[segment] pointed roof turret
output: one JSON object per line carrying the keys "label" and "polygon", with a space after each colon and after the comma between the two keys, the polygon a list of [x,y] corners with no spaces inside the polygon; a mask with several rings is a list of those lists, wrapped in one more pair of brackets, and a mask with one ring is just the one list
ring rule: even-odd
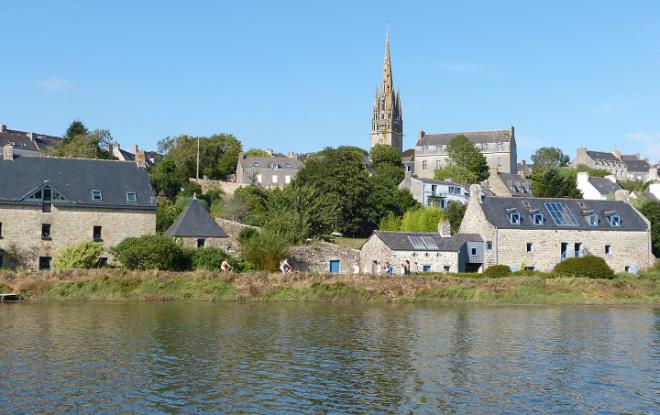
{"label": "pointed roof turret", "polygon": [[189,205],[185,210],[165,232],[165,236],[178,237],[185,237],[224,238],[228,236],[224,230],[217,224],[206,210],[200,203],[194,195]]}
{"label": "pointed roof turret", "polygon": [[393,77],[391,63],[390,50],[389,33],[388,29],[386,36],[385,54],[383,72],[381,91],[381,95],[386,97],[393,92]]}

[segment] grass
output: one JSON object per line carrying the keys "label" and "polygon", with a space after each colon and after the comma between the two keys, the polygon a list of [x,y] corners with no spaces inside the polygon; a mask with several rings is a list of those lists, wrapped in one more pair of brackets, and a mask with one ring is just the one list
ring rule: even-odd
{"label": "grass", "polygon": [[361,238],[339,237],[334,237],[331,242],[342,247],[357,249],[361,249],[365,242],[366,242],[367,238]]}
{"label": "grass", "polygon": [[353,303],[376,302],[408,302],[517,304],[660,304],[660,291],[657,283],[660,277],[660,271],[653,271],[638,277],[618,275],[613,279],[566,278],[536,273],[498,278],[487,278],[479,274],[429,275],[408,277],[364,276],[327,274],[272,274],[261,272],[238,274],[226,274],[214,272],[188,272],[184,273],[153,271],[105,270],[58,271],[51,273],[24,273],[0,272],[0,289],[5,292],[16,291],[23,293],[26,298],[50,300],[133,301],[170,301],[301,302],[337,302]]}

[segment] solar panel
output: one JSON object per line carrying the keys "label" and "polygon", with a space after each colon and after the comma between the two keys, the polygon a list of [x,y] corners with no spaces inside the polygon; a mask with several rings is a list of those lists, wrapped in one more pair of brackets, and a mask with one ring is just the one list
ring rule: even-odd
{"label": "solar panel", "polygon": [[414,249],[419,250],[437,250],[439,249],[435,241],[432,236],[420,235],[412,235],[407,237]]}
{"label": "solar panel", "polygon": [[557,226],[578,226],[578,223],[573,214],[568,207],[567,203],[563,202],[546,202],[544,204],[550,215],[553,220]]}

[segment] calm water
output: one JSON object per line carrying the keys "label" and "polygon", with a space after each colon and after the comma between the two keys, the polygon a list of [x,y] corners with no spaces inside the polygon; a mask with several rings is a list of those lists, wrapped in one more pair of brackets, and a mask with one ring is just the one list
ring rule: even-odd
{"label": "calm water", "polygon": [[613,307],[359,306],[309,305],[132,304],[54,304],[0,305],[0,412],[7,413],[378,413],[499,413],[658,413],[660,409],[660,309]]}

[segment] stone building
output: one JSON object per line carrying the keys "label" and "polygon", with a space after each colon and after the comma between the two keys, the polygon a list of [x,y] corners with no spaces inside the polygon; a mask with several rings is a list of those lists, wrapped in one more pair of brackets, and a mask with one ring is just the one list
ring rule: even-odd
{"label": "stone building", "polygon": [[374,97],[374,102],[372,115],[370,139],[372,148],[378,144],[388,145],[402,152],[403,148],[403,132],[402,109],[400,91],[394,92],[393,76],[390,53],[389,34],[389,30],[386,36],[385,55],[382,78],[380,89],[376,89]]}
{"label": "stone building", "polygon": [[3,148],[3,157],[0,161],[0,176],[2,180],[0,187],[0,267],[19,265],[32,269],[49,270],[59,251],[66,246],[84,241],[96,241],[109,248],[129,237],[136,237],[154,233],[156,229],[156,203],[144,165],[139,166],[136,162],[40,157],[22,157],[14,154],[12,146],[8,145]]}
{"label": "stone building", "polygon": [[490,169],[496,169],[500,172],[507,173],[517,173],[517,154],[514,127],[510,127],[508,130],[430,134],[420,130],[415,148],[415,164],[414,169],[416,176],[424,178],[434,178],[434,170],[446,167],[449,162],[447,146],[451,139],[459,135],[467,137],[485,157]]}
{"label": "stone building", "polygon": [[624,155],[617,150],[610,152],[593,151],[583,147],[577,149],[577,153],[575,159],[571,162],[572,167],[585,166],[594,169],[601,169],[609,171],[617,180],[650,181],[658,179],[657,167],[653,166],[646,160],[640,158],[640,154]]}
{"label": "stone building", "polygon": [[423,206],[431,206],[446,209],[449,202],[454,201],[464,204],[467,203],[469,196],[467,189],[462,185],[451,181],[444,181],[440,180],[419,178],[406,174],[404,180],[399,184],[398,188],[409,190],[415,200],[416,200]]}
{"label": "stone building", "polygon": [[[479,234],[484,242],[484,267],[501,264],[510,266],[512,270],[531,269],[548,272],[563,259],[589,254],[602,257],[615,272],[633,272],[651,267],[655,260],[651,251],[650,222],[626,201],[531,198],[473,197],[470,201],[460,228],[461,233]],[[480,194],[480,185],[473,185],[470,189],[471,194]],[[623,198],[625,192],[617,192],[618,198]]]}
{"label": "stone building", "polygon": [[293,247],[289,252],[288,261],[295,271],[315,273],[335,273],[348,274],[355,273],[353,269],[354,265],[359,265],[360,257],[360,250],[339,246],[324,242],[313,242],[312,244]]}
{"label": "stone building", "polygon": [[43,152],[63,138],[44,134],[8,129],[5,124],[0,123],[0,148],[4,148],[5,145],[11,145],[13,148],[13,153],[18,156],[25,156],[23,157],[34,156],[39,157],[44,155]]}
{"label": "stone building", "polygon": [[399,232],[393,232],[375,231],[364,244],[360,252],[360,262],[364,273],[376,274],[379,264],[383,269],[386,263],[390,263],[394,269],[394,274],[403,275],[403,265],[406,260],[410,261],[414,272],[416,263],[419,272],[475,272],[480,269],[483,262],[483,242],[477,234],[458,234],[450,236],[444,236],[439,233]]}
{"label": "stone building", "polygon": [[215,247],[226,249],[229,245],[229,237],[225,231],[216,223],[208,212],[199,202],[194,195],[193,198],[187,207],[164,233],[167,236],[173,237],[182,242],[183,246],[192,248]]}
{"label": "stone building", "polygon": [[532,182],[524,176],[524,171],[518,174],[500,172],[496,169],[491,169],[489,173],[489,178],[481,183],[484,193],[491,195],[505,197],[519,197],[521,196],[528,197],[532,195]]}
{"label": "stone building", "polygon": [[589,172],[578,172],[576,182],[577,187],[582,193],[583,199],[592,200],[603,200],[614,199],[614,195],[618,191],[622,189],[616,182],[614,175],[609,175],[603,178],[595,177],[590,177]]}
{"label": "stone building", "polygon": [[244,184],[259,184],[265,187],[283,187],[291,183],[301,168],[303,163],[296,157],[291,157],[280,155],[263,156],[255,157],[246,155],[241,153],[238,160],[236,172],[236,182]]}
{"label": "stone building", "polygon": [[154,166],[163,159],[163,155],[153,151],[145,151],[139,150],[138,144],[132,144],[130,152],[122,149],[119,143],[111,144],[108,150],[117,160],[128,161],[135,161],[137,156],[140,152],[144,154],[145,162],[147,166]]}

